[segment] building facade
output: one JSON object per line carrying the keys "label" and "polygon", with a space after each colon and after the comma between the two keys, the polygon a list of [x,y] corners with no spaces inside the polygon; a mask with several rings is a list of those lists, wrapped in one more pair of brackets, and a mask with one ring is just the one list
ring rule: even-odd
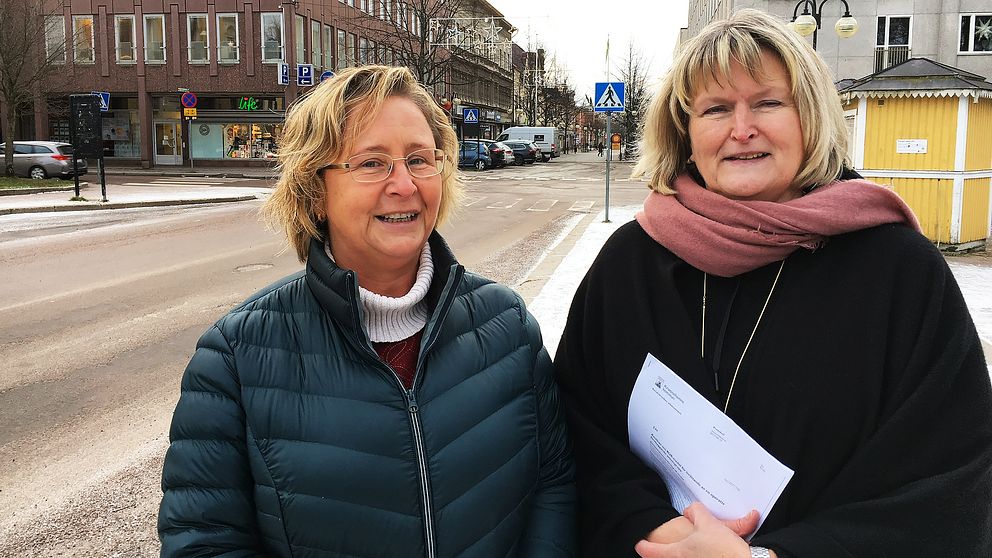
{"label": "building facade", "polygon": [[[69,141],[68,98],[72,93],[109,92],[108,108],[103,114],[104,157],[107,163],[143,166],[197,164],[244,166],[272,164],[287,106],[319,82],[322,74],[362,64],[410,65],[412,48],[432,42],[415,40],[430,28],[413,4],[396,0],[149,0],[136,2],[112,0],[70,0],[45,12],[45,49],[56,54],[55,78],[46,81],[29,117],[23,119],[19,137]],[[465,82],[458,92],[466,101],[487,107],[488,122],[499,125],[499,110],[510,111],[510,63],[489,52],[451,53],[441,50],[441,55],[472,56],[468,64],[451,63],[442,83],[429,84],[440,102],[456,75]],[[472,0],[487,14],[499,14],[484,0]],[[181,105],[185,92],[196,97],[193,107]],[[196,119],[188,118],[185,108],[196,108]]]}
{"label": "building facade", "polygon": [[[832,70],[835,81],[860,78],[915,57],[923,57],[986,77],[992,75],[992,4],[987,0],[898,0],[870,1],[848,0],[852,15],[859,22],[859,30],[851,38],[839,38],[833,28],[844,12],[844,2],[829,0],[822,3],[823,15],[817,37],[817,50]],[[688,25],[681,33],[682,41],[696,35],[703,26],[742,8],[755,8],[778,16],[789,22],[795,14],[803,14],[804,0],[691,0],[689,4]],[[817,10],[822,2],[816,2]]]}

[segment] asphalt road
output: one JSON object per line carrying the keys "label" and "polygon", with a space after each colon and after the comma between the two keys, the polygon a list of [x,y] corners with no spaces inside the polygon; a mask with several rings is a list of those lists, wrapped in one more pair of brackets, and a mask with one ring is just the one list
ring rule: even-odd
{"label": "asphalt road", "polygon": [[[230,308],[261,287],[301,268],[278,234],[266,230],[256,214],[260,201],[226,205],[0,216],[0,422],[0,556],[158,556],[154,523],[160,498],[159,475],[182,371],[201,332]],[[557,161],[552,163],[468,173],[463,209],[441,230],[458,257],[468,267],[514,287],[525,280],[563,230],[603,209],[603,164]],[[647,191],[640,183],[616,182],[611,192],[614,205],[639,203]],[[169,186],[167,178],[109,176],[110,188],[124,188],[128,182]],[[629,167],[620,164],[613,177],[627,175]],[[241,180],[231,185],[258,186],[263,182]]]}

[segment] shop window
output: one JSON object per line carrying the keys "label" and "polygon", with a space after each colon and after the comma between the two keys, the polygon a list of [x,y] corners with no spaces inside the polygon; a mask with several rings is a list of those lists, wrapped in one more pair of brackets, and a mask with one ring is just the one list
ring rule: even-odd
{"label": "shop window", "polygon": [[93,25],[94,21],[92,15],[85,15],[83,16],[73,16],[74,57],[76,63],[90,64],[95,62]]}
{"label": "shop window", "polygon": [[47,59],[52,62],[58,64],[64,64],[66,61],[65,42],[66,44],[65,25],[65,19],[61,16],[46,16],[45,21],[45,42]]}
{"label": "shop window", "polygon": [[992,52],[992,14],[968,14],[961,16],[959,51],[961,53]]}
{"label": "shop window", "polygon": [[311,63],[316,69],[322,68],[321,59],[321,50],[320,46],[321,34],[321,23],[315,20],[311,20],[311,35],[310,39]]}
{"label": "shop window", "polygon": [[299,64],[305,63],[305,18],[297,14],[295,22],[295,35],[296,57],[296,63]]}
{"label": "shop window", "polygon": [[237,14],[217,14],[217,21],[218,45],[218,61],[222,63],[237,63],[239,60],[239,36],[238,19]]}
{"label": "shop window", "polygon": [[117,62],[123,64],[132,64],[136,62],[135,27],[135,19],[133,15],[117,15],[115,18],[115,50]]}
{"label": "shop window", "polygon": [[207,14],[187,14],[188,42],[188,55],[190,63],[204,63],[209,61],[209,45],[207,18]]}
{"label": "shop window", "polygon": [[102,132],[105,157],[140,158],[140,142],[138,110],[112,110],[102,114]]}
{"label": "shop window", "polygon": [[164,15],[144,15],[144,58],[146,63],[156,63],[165,62],[166,58],[165,25]]}
{"label": "shop window", "polygon": [[281,125],[265,123],[237,123],[223,125],[223,157],[235,159],[271,159],[276,157],[276,139],[281,131]]}
{"label": "shop window", "polygon": [[283,48],[284,42],[283,21],[281,13],[262,13],[261,18],[263,33],[262,56],[263,62],[275,62],[283,60]]}

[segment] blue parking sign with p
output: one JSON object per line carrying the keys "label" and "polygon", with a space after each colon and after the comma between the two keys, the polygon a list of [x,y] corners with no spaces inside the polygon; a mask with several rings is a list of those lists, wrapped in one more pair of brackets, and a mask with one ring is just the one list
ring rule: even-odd
{"label": "blue parking sign with p", "polygon": [[314,83],[314,67],[310,64],[297,64],[297,82],[299,86],[312,86]]}
{"label": "blue parking sign with p", "polygon": [[278,64],[278,78],[277,83],[280,85],[289,85],[289,65],[283,61]]}

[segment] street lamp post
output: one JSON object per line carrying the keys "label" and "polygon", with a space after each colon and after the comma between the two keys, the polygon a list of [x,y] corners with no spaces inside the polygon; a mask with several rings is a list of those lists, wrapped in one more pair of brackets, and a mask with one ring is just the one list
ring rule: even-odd
{"label": "street lamp post", "polygon": [[[793,17],[788,26],[803,36],[808,36],[812,34],[812,44],[815,51],[817,45],[817,32],[821,25],[822,9],[827,0],[823,0],[817,5],[814,0],[801,0],[795,5]],[[847,0],[841,0],[844,5],[844,14],[835,25],[835,31],[840,38],[847,38],[853,36],[859,28],[859,24],[851,14]],[[801,4],[804,10],[801,15],[796,15]]]}

